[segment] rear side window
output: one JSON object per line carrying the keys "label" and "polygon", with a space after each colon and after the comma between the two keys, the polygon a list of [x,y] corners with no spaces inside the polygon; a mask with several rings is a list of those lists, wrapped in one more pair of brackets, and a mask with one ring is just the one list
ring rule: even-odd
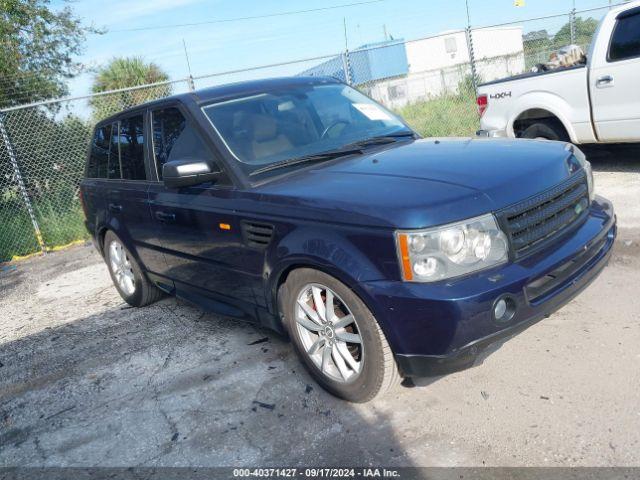
{"label": "rear side window", "polygon": [[120,120],[117,139],[120,156],[120,167],[122,178],[128,180],[146,180],[146,173],[144,159],[144,124],[142,115],[138,115]]}
{"label": "rear side window", "polygon": [[154,111],[152,114],[153,148],[159,179],[162,180],[162,169],[164,164],[169,161],[181,159],[193,159],[209,161],[211,157],[201,137],[189,124],[178,108],[171,107]]}
{"label": "rear side window", "polygon": [[112,128],[110,124],[96,129],[93,137],[87,169],[87,178],[107,178],[109,157],[110,150],[111,134]]}
{"label": "rear side window", "polygon": [[613,34],[610,46],[609,55],[609,61],[617,61],[640,56],[640,14],[636,14],[618,19]]}

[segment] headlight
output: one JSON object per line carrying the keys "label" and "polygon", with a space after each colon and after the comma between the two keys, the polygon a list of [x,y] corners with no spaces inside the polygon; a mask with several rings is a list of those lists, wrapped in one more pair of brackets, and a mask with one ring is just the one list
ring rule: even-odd
{"label": "headlight", "polygon": [[431,282],[459,276],[505,263],[508,259],[508,244],[506,236],[498,227],[493,215],[489,214],[467,220],[439,227],[414,231],[396,231],[396,242],[404,281]]}
{"label": "headlight", "polygon": [[590,162],[586,160],[586,157],[582,151],[578,148],[572,144],[568,144],[569,151],[571,151],[578,162],[584,170],[587,177],[587,181],[589,198],[590,204],[595,199],[594,180],[592,168]]}

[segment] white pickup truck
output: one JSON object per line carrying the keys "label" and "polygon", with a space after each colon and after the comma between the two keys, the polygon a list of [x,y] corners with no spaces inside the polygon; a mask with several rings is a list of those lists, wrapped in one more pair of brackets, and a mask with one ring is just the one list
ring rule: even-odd
{"label": "white pickup truck", "polygon": [[587,57],[587,64],[537,73],[529,73],[483,84],[478,89],[478,106],[481,117],[481,129],[479,135],[498,137],[502,136],[570,141],[577,144],[612,143],[629,143],[640,142],[640,1],[634,1],[612,9],[603,19],[594,35]]}

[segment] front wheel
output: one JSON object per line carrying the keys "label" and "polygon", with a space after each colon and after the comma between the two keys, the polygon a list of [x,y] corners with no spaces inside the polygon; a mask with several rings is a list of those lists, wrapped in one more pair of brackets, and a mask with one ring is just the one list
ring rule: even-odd
{"label": "front wheel", "polygon": [[310,269],[300,269],[292,272],[287,279],[282,293],[284,297],[281,305],[284,310],[285,323],[298,354],[309,371],[319,384],[336,396],[354,402],[366,402],[385,393],[399,383],[400,377],[393,354],[384,334],[371,312],[353,291],[334,278],[322,272]]}

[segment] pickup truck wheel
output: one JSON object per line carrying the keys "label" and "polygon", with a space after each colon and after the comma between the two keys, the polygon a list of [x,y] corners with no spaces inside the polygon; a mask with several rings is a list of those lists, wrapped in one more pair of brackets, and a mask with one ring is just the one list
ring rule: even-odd
{"label": "pickup truck wheel", "polygon": [[155,302],[160,299],[163,295],[162,291],[149,281],[142,271],[139,265],[120,239],[111,231],[105,234],[104,243],[105,260],[107,264],[111,278],[118,292],[125,302],[136,307],[142,307]]}
{"label": "pickup truck wheel", "polygon": [[383,332],[372,314],[361,300],[345,285],[327,274],[311,269],[298,269],[290,274],[281,293],[285,296],[280,303],[283,309],[285,323],[296,350],[308,370],[318,383],[331,393],[346,400],[354,402],[366,402],[385,393],[399,383],[401,379],[393,354]]}
{"label": "pickup truck wheel", "polygon": [[562,127],[550,122],[539,122],[531,125],[523,131],[520,137],[530,139],[542,139],[558,141],[571,141]]}

